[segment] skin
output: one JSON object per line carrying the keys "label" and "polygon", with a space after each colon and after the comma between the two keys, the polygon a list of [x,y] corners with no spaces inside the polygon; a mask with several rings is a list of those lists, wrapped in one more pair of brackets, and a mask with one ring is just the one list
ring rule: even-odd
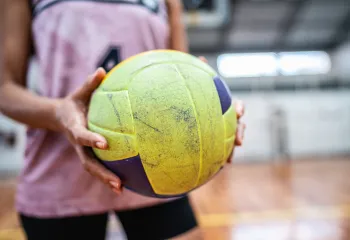
{"label": "skin", "polygon": [[183,6],[181,1],[179,0],[167,0],[166,3],[168,11],[168,13],[170,32],[169,45],[171,49],[180,51],[184,52],[188,52],[189,51],[188,47],[187,34],[186,36],[185,26],[182,20],[181,16],[183,13]]}
{"label": "skin", "polygon": [[[27,0],[1,0],[0,6],[1,11],[0,32],[0,111],[5,115],[23,124],[36,128],[40,128],[60,132],[65,135],[70,142],[74,147],[78,155],[82,165],[88,172],[99,179],[110,187],[115,193],[120,194],[122,190],[122,184],[120,179],[114,174],[104,167],[93,158],[86,147],[92,147],[102,149],[108,149],[108,143],[104,137],[88,130],[87,125],[86,117],[89,101],[92,94],[102,81],[106,74],[105,69],[99,68],[87,78],[84,84],[74,92],[63,98],[57,99],[48,98],[36,95],[26,89],[26,75],[32,42],[31,35],[31,18]],[[182,4],[180,0],[167,0],[167,5],[169,12],[170,39],[169,44],[170,49],[188,52],[188,46],[184,24],[180,21],[183,10]],[[241,145],[243,141],[244,124],[239,123],[235,145]],[[242,102],[236,102],[236,108],[238,121],[244,113],[244,108]],[[46,118],[46,122],[41,120]],[[204,61],[207,59],[200,58]]]}

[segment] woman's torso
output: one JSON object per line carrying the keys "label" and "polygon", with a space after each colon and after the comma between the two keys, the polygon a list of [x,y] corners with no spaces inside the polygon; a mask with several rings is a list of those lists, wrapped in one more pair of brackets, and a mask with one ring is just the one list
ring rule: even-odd
{"label": "woman's torso", "polygon": [[[52,98],[60,98],[66,96],[80,86],[96,68],[102,66],[108,71],[119,62],[128,57],[147,50],[167,48],[169,31],[167,21],[166,7],[163,1],[149,0],[131,0],[127,1],[109,0],[45,0],[37,1],[32,1],[33,11],[32,29],[35,53],[40,72],[37,91],[40,95]],[[56,216],[84,214],[137,206],[141,204],[152,204],[161,201],[139,196],[126,190],[119,198],[105,186],[87,173],[82,167],[77,156],[67,140],[62,134],[39,129],[28,129],[24,167],[21,174],[17,197],[17,207],[20,212],[32,215],[43,216]]]}

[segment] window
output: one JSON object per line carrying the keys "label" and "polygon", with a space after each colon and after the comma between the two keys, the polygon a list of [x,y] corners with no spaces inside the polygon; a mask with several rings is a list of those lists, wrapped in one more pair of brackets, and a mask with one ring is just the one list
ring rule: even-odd
{"label": "window", "polygon": [[246,53],[248,54],[242,53],[244,54],[224,54],[219,56],[217,61],[219,73],[224,77],[246,77],[269,76],[276,76],[278,72],[277,71],[277,61],[275,53]]}
{"label": "window", "polygon": [[279,54],[279,65],[280,71],[282,75],[308,75],[325,74],[329,72],[331,67],[331,62],[329,57],[327,53],[319,51],[313,52],[287,52],[283,53],[283,52]]}
{"label": "window", "polygon": [[258,77],[283,75],[287,76],[294,75],[308,75],[325,74],[329,72],[331,67],[331,63],[329,55],[325,52],[319,51],[314,51],[310,52],[292,52],[270,53],[252,53],[230,54],[224,54],[219,56],[217,60],[217,64],[220,75],[227,78],[250,77]]}

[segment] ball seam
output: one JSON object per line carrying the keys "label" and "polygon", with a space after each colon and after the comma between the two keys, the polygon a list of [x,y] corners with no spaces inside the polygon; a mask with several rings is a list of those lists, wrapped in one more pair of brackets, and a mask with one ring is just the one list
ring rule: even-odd
{"label": "ball seam", "polygon": [[202,140],[201,127],[199,123],[198,116],[196,109],[196,107],[194,103],[192,94],[186,83],[186,81],[182,74],[179,70],[176,64],[172,64],[175,68],[180,77],[183,81],[186,89],[188,93],[192,104],[195,117],[198,127],[198,129],[197,127],[200,144],[200,151],[199,168],[197,178],[195,183],[194,186],[195,187],[197,186],[201,175],[202,169],[202,157],[203,153],[202,144]]}

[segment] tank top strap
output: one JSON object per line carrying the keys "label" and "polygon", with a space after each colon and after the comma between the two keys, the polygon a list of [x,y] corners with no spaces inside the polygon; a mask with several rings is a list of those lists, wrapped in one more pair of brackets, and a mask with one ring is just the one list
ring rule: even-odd
{"label": "tank top strap", "polygon": [[57,4],[64,2],[94,2],[101,3],[120,4],[129,4],[138,5],[146,8],[155,13],[159,13],[162,9],[165,6],[164,1],[156,0],[29,0],[29,1],[31,5],[32,13],[33,18],[39,14],[46,9]]}

